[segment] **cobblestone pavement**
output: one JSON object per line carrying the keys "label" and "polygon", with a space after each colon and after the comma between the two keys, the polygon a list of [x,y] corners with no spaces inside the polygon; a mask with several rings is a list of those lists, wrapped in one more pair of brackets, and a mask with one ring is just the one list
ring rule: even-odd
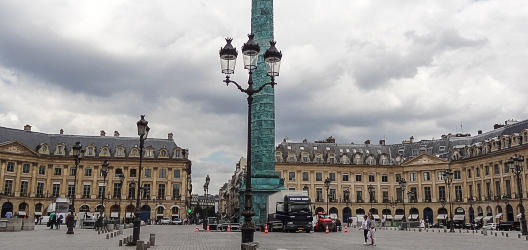
{"label": "cobblestone pavement", "polygon": [[[389,230],[377,230],[377,246],[363,246],[362,232],[356,229],[352,229],[347,233],[340,232],[327,234],[321,233],[270,233],[266,235],[260,232],[255,232],[255,240],[260,243],[260,249],[333,249],[454,249],[528,249],[528,240],[517,238],[518,232],[509,233],[508,238],[500,232],[496,235],[485,236],[479,233],[466,232],[446,233],[437,229],[433,232],[420,232]],[[66,226],[58,230],[51,230],[38,225],[34,231],[22,232],[0,232],[0,249],[20,250],[25,249],[51,249],[55,250],[70,249],[116,249],[131,250],[135,247],[118,247],[119,239],[132,234],[132,229],[125,229],[124,235],[113,238],[107,239],[105,234],[98,235],[96,231],[85,229],[76,229],[74,235],[66,235]],[[141,229],[142,240],[147,240],[150,233],[156,233],[156,246],[149,249],[174,249],[191,250],[206,249],[233,250],[240,249],[240,232],[194,232],[194,226],[146,226]]]}

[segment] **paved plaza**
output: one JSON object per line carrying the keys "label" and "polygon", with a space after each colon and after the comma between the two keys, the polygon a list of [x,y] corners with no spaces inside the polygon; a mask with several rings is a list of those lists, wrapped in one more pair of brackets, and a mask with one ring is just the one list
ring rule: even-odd
{"label": "paved plaza", "polygon": [[[528,245],[528,240],[517,238],[518,232],[510,233],[508,238],[499,231],[498,236],[484,236],[480,234],[466,233],[447,233],[435,231],[423,232],[407,232],[392,230],[378,230],[377,235],[377,246],[362,246],[362,233],[356,229],[351,229],[349,233],[342,232],[326,234],[322,233],[281,233],[277,232],[266,235],[257,231],[254,239],[260,243],[260,249],[353,249],[495,249],[526,249]],[[10,232],[0,233],[1,249],[51,249],[55,250],[70,249],[136,249],[132,247],[119,247],[117,242],[125,236],[107,239],[105,234],[98,235],[94,230],[77,229],[74,235],[65,235],[66,227],[63,227],[59,230],[51,230],[41,226],[37,226],[35,231],[23,232]],[[146,240],[151,232],[156,234],[156,246],[149,249],[183,249],[187,250],[210,249],[240,249],[240,232],[194,232],[194,226],[144,226],[142,230],[142,239]],[[132,235],[132,229],[125,229],[125,235]]]}

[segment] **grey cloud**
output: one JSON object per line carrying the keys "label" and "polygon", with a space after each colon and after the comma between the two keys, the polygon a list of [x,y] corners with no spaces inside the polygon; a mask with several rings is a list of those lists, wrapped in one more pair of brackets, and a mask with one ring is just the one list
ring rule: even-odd
{"label": "grey cloud", "polygon": [[402,50],[391,49],[382,45],[377,45],[364,41],[351,41],[352,53],[357,54],[360,58],[355,60],[350,67],[359,87],[367,90],[382,87],[388,84],[392,80],[414,77],[417,73],[419,68],[431,65],[435,57],[447,51],[470,47],[477,47],[486,44],[487,39],[470,39],[462,37],[456,30],[446,30],[439,32],[434,32],[424,35],[419,35],[414,31],[409,31],[404,34],[411,44],[407,50]]}

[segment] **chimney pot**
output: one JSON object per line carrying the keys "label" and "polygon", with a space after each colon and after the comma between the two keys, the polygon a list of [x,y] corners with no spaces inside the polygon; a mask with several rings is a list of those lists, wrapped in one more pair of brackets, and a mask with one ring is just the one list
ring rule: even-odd
{"label": "chimney pot", "polygon": [[385,140],[379,140],[379,144],[381,145],[385,145]]}
{"label": "chimney pot", "polygon": [[24,131],[31,131],[31,125],[27,124],[24,126]]}
{"label": "chimney pot", "polygon": [[414,141],[414,137],[412,135],[410,138],[410,143],[413,143]]}
{"label": "chimney pot", "polygon": [[478,130],[478,133],[479,135],[482,134],[482,130]]}
{"label": "chimney pot", "polygon": [[64,130],[62,129],[61,128],[59,132],[62,136],[64,134]]}
{"label": "chimney pot", "polygon": [[119,137],[120,135],[118,131],[116,131],[118,130],[114,131],[114,135],[115,137]]}
{"label": "chimney pot", "polygon": [[103,130],[100,131],[100,136],[105,136],[105,131]]}
{"label": "chimney pot", "polygon": [[168,140],[173,140],[173,133],[171,132],[169,133],[168,134]]}
{"label": "chimney pot", "polygon": [[366,144],[368,144],[366,145],[370,144],[370,140],[367,140],[363,143]]}

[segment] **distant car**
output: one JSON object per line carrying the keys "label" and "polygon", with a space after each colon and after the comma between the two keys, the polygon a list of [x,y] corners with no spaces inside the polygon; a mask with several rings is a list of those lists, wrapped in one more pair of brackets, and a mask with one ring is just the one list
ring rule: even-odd
{"label": "distant car", "polygon": [[505,221],[507,222],[503,222],[499,223],[498,228],[498,230],[505,231],[510,231],[514,228],[513,227],[514,222],[512,221]]}
{"label": "distant car", "polygon": [[497,230],[497,223],[489,223],[487,224],[482,227],[483,229],[492,230]]}
{"label": "distant car", "polygon": [[183,223],[181,219],[179,218],[175,218],[172,220],[172,224],[177,225],[182,225]]}
{"label": "distant car", "polygon": [[163,225],[168,225],[172,223],[173,222],[169,219],[171,218],[164,217],[166,218],[162,218],[160,221],[160,224]]}
{"label": "distant car", "polygon": [[512,230],[517,231],[521,231],[520,222],[516,221],[517,222],[513,222],[512,229]]}

